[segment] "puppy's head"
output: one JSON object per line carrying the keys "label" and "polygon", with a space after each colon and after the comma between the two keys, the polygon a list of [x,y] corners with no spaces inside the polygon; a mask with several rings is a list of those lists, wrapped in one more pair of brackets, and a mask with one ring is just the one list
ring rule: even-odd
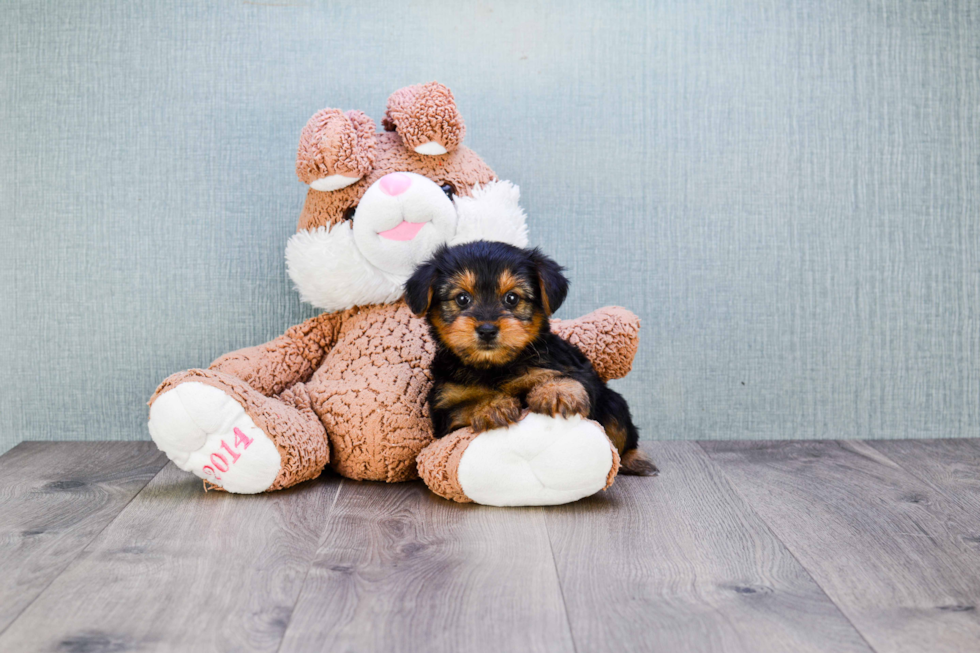
{"label": "puppy's head", "polygon": [[427,318],[437,339],[468,365],[485,368],[506,365],[548,328],[548,317],[561,306],[567,293],[568,283],[559,265],[536,249],[524,250],[499,242],[478,241],[438,251],[431,260],[419,267],[406,284],[406,301],[415,314]]}

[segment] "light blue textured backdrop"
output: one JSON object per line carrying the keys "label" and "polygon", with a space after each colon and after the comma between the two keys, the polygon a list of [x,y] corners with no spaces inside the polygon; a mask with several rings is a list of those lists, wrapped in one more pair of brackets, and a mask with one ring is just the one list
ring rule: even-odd
{"label": "light blue textured backdrop", "polygon": [[0,452],[25,439],[146,439],[145,402],[158,382],[173,371],[206,364],[221,353],[272,338],[313,312],[301,306],[285,275],[282,253],[306,194],[292,171],[299,130],[322,107],[359,108],[380,121],[388,93],[404,85],[437,79],[452,87],[468,127],[467,142],[502,176],[521,184],[534,240],[571,269],[574,287],[561,316],[575,316],[607,303],[629,306],[645,320],[635,372],[616,386],[630,399],[646,438],[810,438],[979,436],[980,419],[980,9],[975,2],[849,1],[573,2],[211,2],[185,6],[169,0],[143,3],[3,3],[0,31]]}

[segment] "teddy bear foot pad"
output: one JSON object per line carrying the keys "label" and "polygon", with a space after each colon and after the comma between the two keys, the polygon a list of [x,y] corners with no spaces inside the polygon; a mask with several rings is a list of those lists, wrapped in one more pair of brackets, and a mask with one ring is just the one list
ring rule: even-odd
{"label": "teddy bear foot pad", "polygon": [[230,492],[246,494],[262,492],[270,488],[280,471],[282,463],[280,454],[274,442],[257,426],[237,401],[218,388],[199,382],[184,382],[157,397],[150,409],[149,428],[153,441],[178,467]]}
{"label": "teddy bear foot pad", "polygon": [[460,460],[457,473],[461,489],[474,502],[486,505],[507,506],[556,505],[572,502],[593,494],[607,486],[607,478],[614,463],[612,449],[603,429],[595,422],[577,417],[566,419],[529,413],[521,422],[507,428],[484,432],[472,440]]}

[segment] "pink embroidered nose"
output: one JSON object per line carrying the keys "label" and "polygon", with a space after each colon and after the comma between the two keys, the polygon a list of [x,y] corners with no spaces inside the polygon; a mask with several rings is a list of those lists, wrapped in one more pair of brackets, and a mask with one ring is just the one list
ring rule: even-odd
{"label": "pink embroidered nose", "polygon": [[389,196],[396,196],[406,191],[412,184],[411,178],[407,175],[399,173],[393,173],[383,176],[379,181],[382,190]]}

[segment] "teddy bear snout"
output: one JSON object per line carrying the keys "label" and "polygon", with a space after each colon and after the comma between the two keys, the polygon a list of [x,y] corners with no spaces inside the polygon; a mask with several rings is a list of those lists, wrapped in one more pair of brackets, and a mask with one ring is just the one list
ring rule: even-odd
{"label": "teddy bear snout", "polygon": [[407,190],[412,184],[411,176],[401,173],[390,173],[381,178],[378,182],[381,189],[384,193],[390,196],[396,196],[401,194]]}

